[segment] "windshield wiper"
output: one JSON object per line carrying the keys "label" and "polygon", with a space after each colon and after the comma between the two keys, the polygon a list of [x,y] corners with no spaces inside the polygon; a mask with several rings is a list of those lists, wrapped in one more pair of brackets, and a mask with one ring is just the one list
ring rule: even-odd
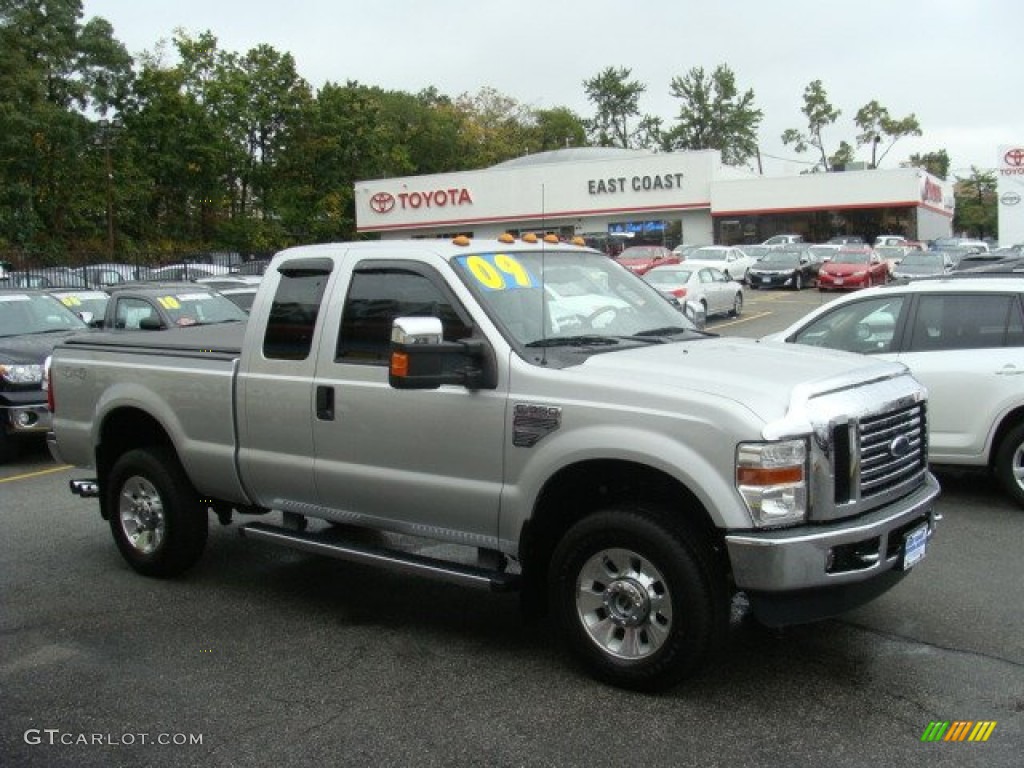
{"label": "windshield wiper", "polygon": [[537,340],[526,344],[526,348],[542,348],[566,346],[606,346],[615,345],[620,343],[617,338],[597,335],[577,335],[575,336],[552,337]]}
{"label": "windshield wiper", "polygon": [[646,330],[633,334],[637,337],[667,336],[694,330],[689,328],[678,326],[667,326],[664,327]]}

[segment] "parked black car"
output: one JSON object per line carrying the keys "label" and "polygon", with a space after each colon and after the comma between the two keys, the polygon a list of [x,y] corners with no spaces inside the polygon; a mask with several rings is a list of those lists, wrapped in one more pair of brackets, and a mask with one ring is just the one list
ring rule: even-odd
{"label": "parked black car", "polygon": [[83,320],[52,296],[42,291],[4,289],[0,291],[0,462],[10,461],[16,456],[25,440],[43,438],[51,426],[51,418],[42,386],[44,362],[55,346],[69,336],[89,330]]}
{"label": "parked black car", "polygon": [[806,246],[782,246],[768,252],[747,269],[746,283],[751,289],[784,287],[799,290],[806,286],[815,285],[820,264],[816,262],[812,254]]}

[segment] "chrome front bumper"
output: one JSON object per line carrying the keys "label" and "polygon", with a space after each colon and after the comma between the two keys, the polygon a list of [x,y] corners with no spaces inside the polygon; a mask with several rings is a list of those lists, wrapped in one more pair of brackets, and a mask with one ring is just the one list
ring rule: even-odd
{"label": "chrome front bumper", "polygon": [[744,591],[767,592],[789,592],[849,585],[868,581],[901,565],[903,534],[923,523],[928,524],[928,539],[933,535],[937,518],[932,507],[939,493],[939,484],[931,473],[927,473],[925,483],[914,492],[878,510],[856,518],[823,525],[768,531],[750,531],[726,535],[725,539],[737,588]]}
{"label": "chrome front bumper", "polygon": [[25,405],[7,406],[0,408],[0,424],[7,433],[12,435],[25,434],[40,434],[48,432],[51,428],[52,422],[52,417],[48,408],[44,403],[34,405]]}

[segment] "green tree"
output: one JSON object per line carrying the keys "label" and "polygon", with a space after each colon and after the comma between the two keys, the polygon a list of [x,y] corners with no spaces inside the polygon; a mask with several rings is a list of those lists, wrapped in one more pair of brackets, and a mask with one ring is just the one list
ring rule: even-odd
{"label": "green tree", "polygon": [[948,177],[951,161],[949,156],[945,149],[922,154],[916,153],[911,155],[906,165],[913,167],[920,167],[938,178],[945,179]]}
{"label": "green tree", "polygon": [[798,153],[802,153],[811,148],[815,148],[820,156],[816,167],[827,172],[830,168],[830,160],[824,143],[823,130],[834,123],[842,112],[832,106],[821,80],[814,80],[805,88],[801,110],[807,120],[806,133],[795,129],[786,129],[781,138],[785,145],[792,144]]}
{"label": "green tree", "polygon": [[[892,118],[887,108],[880,105],[875,99],[858,109],[854,121],[861,132],[856,136],[857,146],[871,145],[872,149],[871,167],[876,169],[898,140],[907,136],[921,136],[922,132],[918,120],[913,113],[901,119]],[[884,142],[888,142],[881,156],[877,154],[878,145]]]}
{"label": "green tree", "polygon": [[[630,79],[631,69],[608,67],[593,78],[583,81],[585,93],[596,110],[594,118],[586,123],[591,141],[599,146],[629,148],[651,147],[651,119],[641,116],[639,106],[640,95],[646,91],[646,86]],[[630,128],[631,118],[636,118],[636,127]]]}
{"label": "green tree", "polygon": [[114,37],[109,23],[99,17],[80,24],[83,13],[80,0],[0,0],[0,158],[0,242],[34,251],[59,251],[88,242],[103,242],[107,219],[102,191],[105,174],[104,152],[93,143],[97,135],[85,111],[105,115],[131,78],[131,57]]}
{"label": "green tree", "polygon": [[958,232],[966,232],[973,236],[980,238],[995,235],[998,225],[997,198],[997,179],[994,171],[984,171],[972,166],[970,175],[966,177],[957,177],[954,188],[956,209],[953,222],[954,230]]}
{"label": "green tree", "polygon": [[484,87],[474,95],[464,94],[455,101],[464,116],[462,143],[466,154],[463,161],[465,168],[471,169],[488,167],[500,162],[530,153],[532,115],[528,109],[518,101],[500,93],[492,88]]}
{"label": "green tree", "polygon": [[533,111],[533,125],[531,145],[533,151],[548,151],[571,147],[582,147],[587,145],[586,128],[584,120],[567,107],[558,107],[550,109]]}
{"label": "green tree", "polygon": [[322,242],[356,237],[353,187],[355,180],[380,178],[395,159],[390,146],[383,138],[389,135],[383,125],[381,100],[378,91],[351,81],[343,86],[328,82],[305,108],[282,152],[279,170],[287,179],[288,194],[281,196],[278,206],[283,228],[291,242]]}
{"label": "green tree", "polygon": [[754,92],[749,89],[741,94],[737,88],[733,71],[727,65],[719,65],[710,75],[701,67],[691,69],[685,76],[673,78],[670,84],[670,94],[682,102],[676,125],[664,134],[661,145],[667,150],[694,150],[715,149],[721,152],[723,163],[741,165],[757,153],[757,132],[764,113],[754,107]]}

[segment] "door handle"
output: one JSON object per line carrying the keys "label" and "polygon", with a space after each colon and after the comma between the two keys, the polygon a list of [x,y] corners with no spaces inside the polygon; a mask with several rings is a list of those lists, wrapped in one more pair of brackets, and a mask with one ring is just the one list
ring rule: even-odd
{"label": "door handle", "polygon": [[1011,365],[1008,365],[995,372],[997,375],[1001,375],[1012,376],[1024,374],[1024,370]]}
{"label": "door handle", "polygon": [[325,421],[333,421],[335,416],[334,401],[334,388],[330,386],[318,385],[316,389],[316,414],[318,419]]}

